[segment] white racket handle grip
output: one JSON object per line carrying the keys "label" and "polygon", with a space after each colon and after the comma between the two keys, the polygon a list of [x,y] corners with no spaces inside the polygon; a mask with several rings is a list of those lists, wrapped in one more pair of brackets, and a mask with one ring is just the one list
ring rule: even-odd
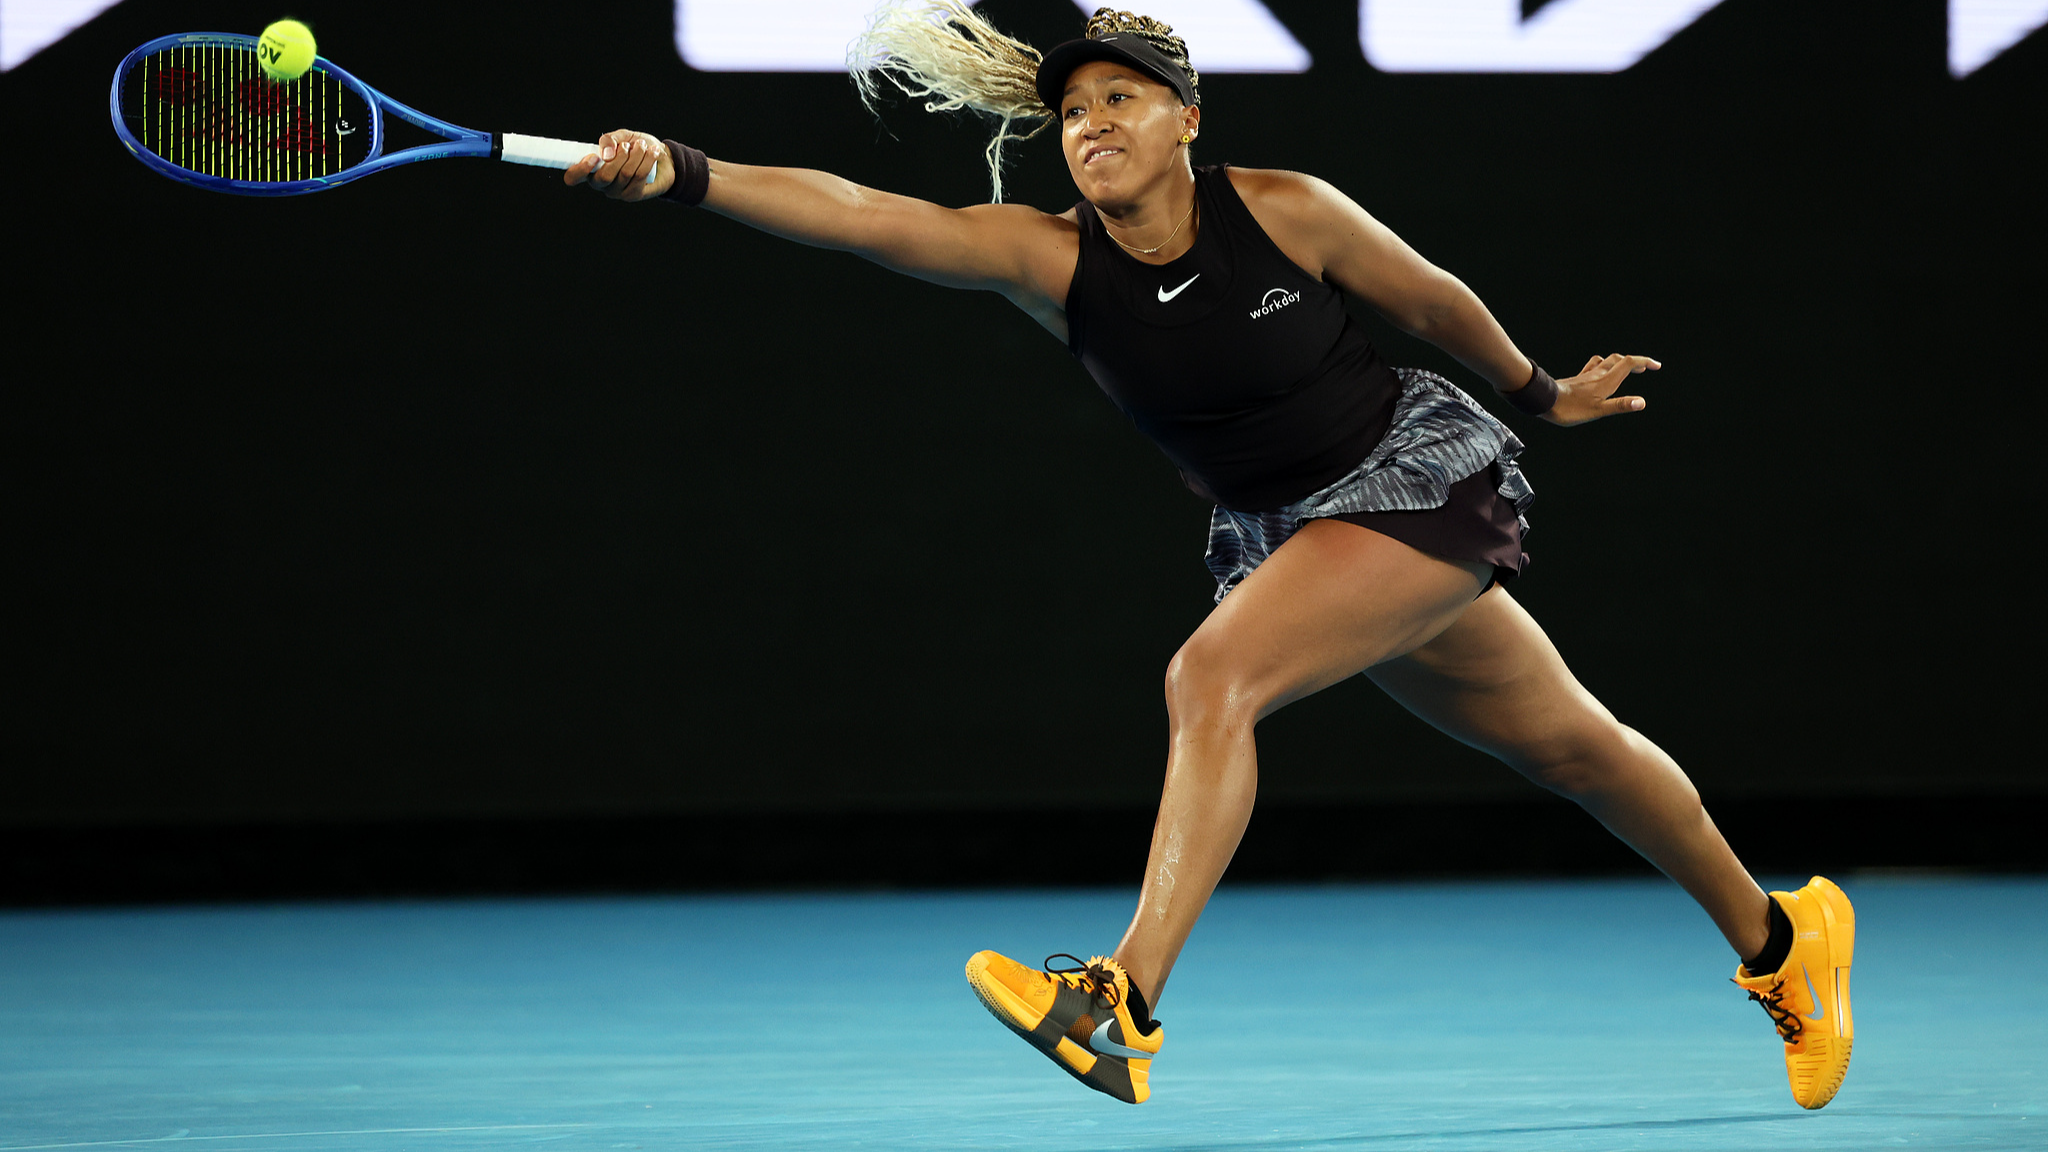
{"label": "white racket handle grip", "polygon": [[[599,150],[596,144],[508,133],[502,133],[500,158],[507,162],[566,170]],[[645,182],[652,184],[658,171],[650,169]]]}

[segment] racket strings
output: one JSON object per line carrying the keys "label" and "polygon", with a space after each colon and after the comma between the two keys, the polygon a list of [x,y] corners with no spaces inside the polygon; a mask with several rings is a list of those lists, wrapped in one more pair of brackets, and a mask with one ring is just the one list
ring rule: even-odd
{"label": "racket strings", "polygon": [[319,66],[290,81],[274,81],[262,72],[253,50],[238,45],[202,43],[178,45],[140,60],[123,85],[123,113],[143,147],[165,161],[199,174],[257,183],[294,183],[337,173],[360,159],[366,142],[355,138],[355,124],[368,123],[369,111],[362,99]]}

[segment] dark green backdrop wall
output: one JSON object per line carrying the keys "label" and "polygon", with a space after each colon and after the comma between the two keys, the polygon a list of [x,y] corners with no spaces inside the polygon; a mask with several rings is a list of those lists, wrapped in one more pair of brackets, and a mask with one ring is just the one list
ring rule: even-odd
{"label": "dark green backdrop wall", "polygon": [[[260,29],[277,5],[130,0],[0,79],[9,170],[9,514],[15,563],[4,824],[47,825],[1145,804],[1157,791],[1163,742],[1160,672],[1208,607],[1203,507],[1050,338],[997,297],[948,292],[670,205],[623,206],[559,186],[548,172],[471,161],[418,165],[323,195],[271,202],[212,195],[155,178],[122,151],[105,122],[108,75],[128,47],[169,31]],[[2038,439],[2048,41],[2038,35],[1963,81],[1945,71],[1943,4],[1728,0],[1633,69],[1615,76],[1389,76],[1362,61],[1355,4],[1273,3],[1317,63],[1306,76],[1210,76],[1200,158],[1324,175],[1481,293],[1523,348],[1561,374],[1614,349],[1661,356],[1647,414],[1568,431],[1519,421],[1538,495],[1523,599],[1611,708],[1674,752],[1711,798],[1790,794],[2037,797]],[[717,158],[811,166],[955,205],[985,197],[980,128],[895,104],[878,126],[840,76],[696,74],[677,58],[664,0],[501,4],[478,27],[475,7],[337,1],[299,6],[329,56],[398,98],[465,125],[573,137],[631,125],[693,141]],[[1261,728],[1265,798],[1295,804],[1521,798],[1529,786],[1408,717],[1359,680],[1292,708]],[[1075,198],[1050,137],[1017,148],[1012,198],[1059,211]],[[994,0],[995,16],[1043,43],[1075,33],[1065,0]],[[1436,352],[1376,326],[1390,357],[1480,384]]]}

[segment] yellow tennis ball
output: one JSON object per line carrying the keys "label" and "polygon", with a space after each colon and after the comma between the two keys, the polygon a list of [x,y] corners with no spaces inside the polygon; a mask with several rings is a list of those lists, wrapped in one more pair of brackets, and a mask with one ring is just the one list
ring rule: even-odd
{"label": "yellow tennis ball", "polygon": [[286,19],[270,24],[259,37],[256,52],[260,68],[273,80],[284,81],[298,78],[310,68],[316,55],[316,44],[310,29],[301,21]]}

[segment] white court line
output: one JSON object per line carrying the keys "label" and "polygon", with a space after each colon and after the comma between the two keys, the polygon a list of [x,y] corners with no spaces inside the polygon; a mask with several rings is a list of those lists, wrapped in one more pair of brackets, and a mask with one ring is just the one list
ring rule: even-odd
{"label": "white court line", "polygon": [[544,1130],[594,1127],[599,1125],[592,1123],[567,1123],[452,1127],[428,1127],[238,1134],[230,1135],[141,1137],[126,1139],[30,1145],[0,1145],[0,1152],[27,1152],[35,1150],[143,1145],[155,1143],[244,1140],[307,1137]]}

